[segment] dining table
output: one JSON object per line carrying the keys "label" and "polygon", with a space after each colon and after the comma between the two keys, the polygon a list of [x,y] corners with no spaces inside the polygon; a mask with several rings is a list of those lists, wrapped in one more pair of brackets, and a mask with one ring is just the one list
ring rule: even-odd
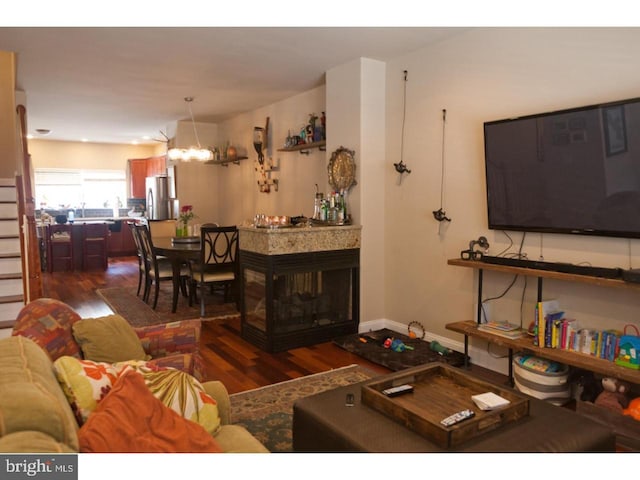
{"label": "dining table", "polygon": [[165,257],[170,261],[172,268],[173,293],[172,298],[172,313],[175,313],[177,309],[178,295],[180,288],[180,274],[183,264],[192,260],[199,260],[201,249],[201,242],[191,238],[188,240],[176,240],[175,237],[155,237],[153,240],[153,247],[156,255]]}

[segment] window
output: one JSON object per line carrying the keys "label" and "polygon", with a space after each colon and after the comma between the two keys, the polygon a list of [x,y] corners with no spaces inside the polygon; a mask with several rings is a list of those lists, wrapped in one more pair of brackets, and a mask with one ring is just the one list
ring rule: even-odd
{"label": "window", "polygon": [[35,169],[34,173],[36,204],[40,209],[93,208],[110,208],[126,206],[126,176],[124,171],[111,170],[48,169]]}

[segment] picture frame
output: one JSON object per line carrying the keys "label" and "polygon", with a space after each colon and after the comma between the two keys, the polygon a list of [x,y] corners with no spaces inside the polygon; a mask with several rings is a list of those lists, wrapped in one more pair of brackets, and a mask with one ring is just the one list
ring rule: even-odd
{"label": "picture frame", "polygon": [[607,157],[620,154],[627,151],[627,139],[625,115],[624,105],[618,105],[609,107],[603,109],[603,123],[606,153]]}

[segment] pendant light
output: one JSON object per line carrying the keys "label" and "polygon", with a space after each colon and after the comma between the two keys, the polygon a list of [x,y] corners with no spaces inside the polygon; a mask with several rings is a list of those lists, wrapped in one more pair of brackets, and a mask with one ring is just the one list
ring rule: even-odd
{"label": "pendant light", "polygon": [[191,147],[187,149],[181,148],[172,148],[168,150],[167,155],[170,160],[177,161],[188,162],[194,160],[202,162],[213,160],[213,151],[210,149],[201,147],[191,106],[191,102],[193,101],[193,97],[185,97],[184,100],[187,104],[192,124],[197,145],[197,147]]}

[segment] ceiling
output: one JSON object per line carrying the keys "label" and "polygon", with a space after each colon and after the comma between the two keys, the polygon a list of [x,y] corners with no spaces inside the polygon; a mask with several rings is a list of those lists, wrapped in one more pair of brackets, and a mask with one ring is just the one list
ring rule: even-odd
{"label": "ceiling", "polygon": [[195,97],[191,105],[196,121],[214,122],[279,101],[323,84],[326,70],[361,57],[389,60],[461,32],[462,28],[412,27],[59,27],[0,27],[0,50],[15,52],[17,60],[17,89],[25,92],[29,133],[35,133],[36,129],[47,129],[52,132],[43,139],[119,143],[151,143],[175,121],[189,118],[189,111],[183,97]]}

